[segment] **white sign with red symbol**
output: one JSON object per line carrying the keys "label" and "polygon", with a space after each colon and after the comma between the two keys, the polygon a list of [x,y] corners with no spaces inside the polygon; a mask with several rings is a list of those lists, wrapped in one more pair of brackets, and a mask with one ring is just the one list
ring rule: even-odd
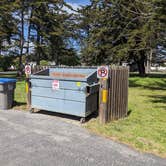
{"label": "white sign with red symbol", "polygon": [[29,74],[30,76],[31,72],[31,66],[30,65],[26,65],[25,68],[25,74]]}
{"label": "white sign with red symbol", "polygon": [[100,66],[99,68],[98,66],[97,73],[97,78],[108,78],[109,69],[108,66]]}
{"label": "white sign with red symbol", "polygon": [[52,89],[54,90],[58,90],[59,88],[59,81],[57,80],[53,80],[52,85]]}

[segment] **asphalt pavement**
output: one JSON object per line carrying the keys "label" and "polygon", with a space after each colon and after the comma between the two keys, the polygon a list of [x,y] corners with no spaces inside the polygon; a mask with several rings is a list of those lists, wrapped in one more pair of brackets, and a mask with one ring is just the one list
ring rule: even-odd
{"label": "asphalt pavement", "polygon": [[166,160],[150,154],[142,153],[138,152],[127,146],[122,144],[117,143],[111,140],[101,137],[91,133],[85,129],[81,126],[71,122],[55,116],[44,114],[39,113],[31,114],[27,112],[15,111],[8,110],[10,111],[0,111],[0,166],[166,166]]}

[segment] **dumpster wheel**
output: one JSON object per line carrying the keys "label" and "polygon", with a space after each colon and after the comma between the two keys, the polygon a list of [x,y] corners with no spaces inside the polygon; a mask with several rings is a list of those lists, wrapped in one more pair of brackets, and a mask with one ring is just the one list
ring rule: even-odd
{"label": "dumpster wheel", "polygon": [[82,124],[85,123],[86,120],[84,116],[83,118],[80,119],[80,123]]}

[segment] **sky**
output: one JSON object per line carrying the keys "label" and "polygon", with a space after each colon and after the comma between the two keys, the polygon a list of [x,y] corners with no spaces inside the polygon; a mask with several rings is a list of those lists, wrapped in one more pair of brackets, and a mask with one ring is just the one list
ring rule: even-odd
{"label": "sky", "polygon": [[89,0],[67,0],[65,1],[72,4],[85,5],[89,3]]}

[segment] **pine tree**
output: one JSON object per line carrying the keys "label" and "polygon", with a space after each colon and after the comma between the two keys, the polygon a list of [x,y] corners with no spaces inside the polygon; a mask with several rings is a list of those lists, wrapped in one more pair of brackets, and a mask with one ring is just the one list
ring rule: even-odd
{"label": "pine tree", "polygon": [[[23,61],[23,56],[26,55],[28,59],[31,55],[31,59],[33,59],[39,64],[42,59],[53,61],[58,65],[63,63],[67,64],[68,61],[70,65],[76,63],[78,59],[76,55],[76,51],[71,47],[70,43],[73,37],[73,31],[72,27],[73,23],[71,17],[73,16],[67,12],[65,8],[70,8],[72,11],[72,7],[70,6],[62,0],[50,0],[46,1],[42,0],[14,0],[8,1],[2,0],[0,3],[0,50],[4,50],[3,46],[5,45],[7,51],[10,51],[9,46],[13,47],[12,50],[13,54],[18,55],[19,61],[19,73],[22,73]],[[34,45],[34,49],[30,49],[30,43]],[[8,45],[3,43],[8,41]]]}
{"label": "pine tree", "polygon": [[154,8],[154,4],[149,0],[144,1],[130,0],[129,1],[123,0],[112,0],[108,1],[102,0],[92,0],[90,5],[80,10],[80,17],[81,21],[79,25],[81,30],[83,31],[82,35],[84,46],[82,49],[83,59],[88,64],[109,64],[114,63],[119,64],[125,60],[125,61],[133,59],[138,65],[140,75],[145,75],[145,64],[148,58],[148,56],[156,46],[156,29],[158,28],[154,19],[155,12]]}
{"label": "pine tree", "polygon": [[69,7],[64,1],[48,1],[43,3],[43,1],[39,1],[32,3],[33,7],[33,12],[31,20],[31,24],[32,28],[36,33],[36,37],[34,37],[35,41],[35,51],[37,64],[39,64],[41,59],[47,59],[51,61],[54,61],[57,66],[63,62],[63,56],[65,56],[68,52],[70,56],[71,54],[71,50],[74,56],[76,54],[75,53],[73,49],[68,48],[68,41],[69,41],[71,36],[72,36],[68,27],[69,27],[70,23],[70,14],[69,14],[64,10],[64,6]]}
{"label": "pine tree", "polygon": [[17,30],[17,28],[15,20],[13,17],[13,13],[12,15],[13,9],[13,2],[11,1],[1,0],[0,3],[0,56],[2,53],[2,51],[8,51],[10,48],[11,42],[11,38],[16,34]]}
{"label": "pine tree", "polygon": [[25,55],[25,42],[26,44],[25,33],[26,21],[26,16],[28,12],[28,8],[29,4],[30,1],[26,0],[14,0],[13,3],[12,8],[13,6],[13,15],[17,23],[17,35],[15,35],[15,47],[19,48],[18,49],[19,64],[18,65],[19,74],[22,75],[23,73],[23,55]]}
{"label": "pine tree", "polygon": [[163,46],[166,47],[166,1],[164,0],[155,0],[153,1],[155,8],[155,16],[154,18],[157,25],[158,25],[157,32],[158,35],[157,36],[158,44]]}

